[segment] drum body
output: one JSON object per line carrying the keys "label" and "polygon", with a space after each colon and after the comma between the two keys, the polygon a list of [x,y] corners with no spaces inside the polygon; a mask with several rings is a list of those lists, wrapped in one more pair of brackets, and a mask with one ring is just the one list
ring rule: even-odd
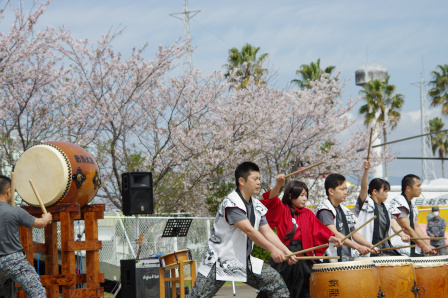
{"label": "drum body", "polygon": [[[425,289],[423,294],[418,297],[433,297],[448,298],[448,256],[434,256],[432,257],[415,257],[411,258],[414,264],[414,270],[415,270],[417,286]],[[420,294],[423,291],[419,291]]]}
{"label": "drum body", "polygon": [[101,184],[99,169],[95,159],[85,150],[79,146],[71,143],[53,141],[34,146],[24,152],[18,160],[14,169],[16,190],[25,202],[32,206],[39,207],[39,203],[33,190],[30,185],[29,181],[31,178],[45,206],[48,207],[61,203],[79,203],[81,207],[88,204],[96,194]]}
{"label": "drum body", "polygon": [[395,298],[407,297],[411,298],[415,296],[416,287],[415,274],[412,260],[408,257],[402,256],[388,256],[384,257],[380,257],[358,258],[354,260],[370,260],[375,264],[379,277],[381,288],[387,297],[397,297]]}
{"label": "drum body", "polygon": [[350,298],[367,297],[382,297],[378,274],[374,262],[367,260],[360,261],[317,264],[313,265],[310,281],[310,293],[312,298],[333,297],[346,297]]}
{"label": "drum body", "polygon": [[166,254],[160,257],[159,258],[160,264],[162,268],[166,268],[165,267],[173,264],[177,264],[184,261],[191,260],[192,260],[191,254],[189,249],[183,249],[185,250],[174,251],[176,252]]}

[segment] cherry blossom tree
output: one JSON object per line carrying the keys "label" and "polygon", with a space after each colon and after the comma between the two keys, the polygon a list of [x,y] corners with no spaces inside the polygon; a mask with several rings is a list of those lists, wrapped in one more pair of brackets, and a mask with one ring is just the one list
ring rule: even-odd
{"label": "cherry blossom tree", "polygon": [[[177,212],[183,210],[195,215],[209,215],[224,195],[234,187],[234,168],[242,161],[251,160],[259,164],[266,189],[273,183],[278,173],[286,173],[324,160],[325,164],[300,176],[312,189],[311,197],[315,203],[322,198],[321,182],[324,174],[335,171],[344,174],[360,172],[365,153],[357,153],[368,146],[368,133],[361,125],[358,130],[353,127],[354,121],[349,116],[355,102],[350,99],[344,102],[341,97],[343,87],[337,75],[331,81],[326,78],[312,82],[307,90],[279,90],[264,84],[258,84],[254,78],[249,78],[246,88],[234,88],[239,80],[237,70],[229,74],[230,80],[220,71],[205,76],[197,69],[181,74],[176,71],[182,57],[191,50],[187,43],[178,43],[160,47],[152,59],[144,58],[149,44],[134,50],[126,57],[113,49],[114,38],[123,33],[119,30],[108,33],[94,43],[84,39],[75,39],[66,28],[36,30],[35,25],[49,3],[35,6],[28,15],[21,6],[12,9],[15,15],[15,21],[9,33],[3,33],[0,37],[1,77],[1,111],[2,161],[13,165],[18,158],[17,154],[42,141],[61,140],[79,144],[92,153],[100,167],[102,186],[95,199],[113,208],[122,208],[121,173],[135,171],[149,171],[153,173],[155,206],[156,214]],[[373,164],[389,157],[371,155]]]}
{"label": "cherry blossom tree", "polygon": [[60,78],[63,74],[63,69],[58,64],[61,58],[53,55],[52,46],[58,41],[58,35],[52,27],[36,32],[33,28],[47,7],[49,1],[32,6],[29,13],[25,12],[23,5],[15,6],[10,5],[9,1],[1,1],[0,7],[4,7],[0,11],[2,22],[8,12],[13,15],[14,21],[8,31],[0,32],[0,96],[1,104],[0,127],[2,142],[1,158],[2,168],[6,165],[13,165],[18,154],[43,139],[51,139],[57,135],[57,129],[52,124],[55,102],[51,95]]}

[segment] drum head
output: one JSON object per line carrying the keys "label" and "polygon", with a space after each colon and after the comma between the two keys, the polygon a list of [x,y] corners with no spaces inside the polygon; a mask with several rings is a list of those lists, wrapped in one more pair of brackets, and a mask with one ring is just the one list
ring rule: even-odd
{"label": "drum head", "polygon": [[55,146],[51,146],[46,144],[42,144],[30,148],[23,153],[18,160],[14,169],[16,190],[23,200],[30,205],[37,207],[40,206],[35,194],[29,182],[31,178],[45,206],[50,206],[56,203],[66,195],[71,183],[71,167],[65,154]]}
{"label": "drum head", "polygon": [[376,266],[388,266],[401,265],[405,265],[412,264],[411,258],[406,256],[385,256],[383,257],[366,257],[356,258],[355,261],[369,260],[373,262]]}
{"label": "drum head", "polygon": [[375,266],[373,262],[369,260],[359,260],[357,261],[342,262],[332,263],[328,263],[314,264],[312,268],[313,270],[318,269],[325,270],[323,271],[328,270],[330,271],[336,269],[344,269],[348,270],[363,269],[370,268]]}
{"label": "drum head", "polygon": [[412,257],[411,259],[414,263],[414,268],[430,267],[434,267],[447,266],[448,264],[448,256],[432,256],[428,257]]}

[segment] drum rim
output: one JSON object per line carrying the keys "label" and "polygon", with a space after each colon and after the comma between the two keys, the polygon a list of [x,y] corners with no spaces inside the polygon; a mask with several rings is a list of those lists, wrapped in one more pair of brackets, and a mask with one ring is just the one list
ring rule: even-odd
{"label": "drum rim", "polygon": [[437,260],[439,262],[443,260],[447,261],[448,263],[448,256],[432,256],[428,257],[410,257],[411,260],[416,263],[429,263],[434,262]]}
{"label": "drum rim", "polygon": [[53,206],[57,204],[63,200],[67,194],[70,188],[72,180],[72,169],[71,164],[68,158],[68,157],[62,149],[55,145],[51,143],[46,142],[44,144],[52,147],[59,151],[62,154],[68,168],[68,173],[69,173],[66,187],[63,194],[60,197],[55,203],[50,205],[51,206]]}
{"label": "drum rim", "polygon": [[411,259],[413,263],[414,269],[423,268],[439,267],[448,266],[448,256],[433,256],[431,257],[412,257]]}
{"label": "drum rim", "polygon": [[[385,256],[381,257],[367,257],[364,259],[371,260],[376,266],[393,265],[412,265],[412,261],[410,257],[404,256]],[[356,258],[355,261],[356,261],[364,258]]]}
{"label": "drum rim", "polygon": [[344,262],[330,263],[314,264],[312,268],[312,272],[327,272],[340,271],[357,270],[375,268],[375,264],[371,261],[367,260],[362,260],[358,261],[352,261]]}
{"label": "drum rim", "polygon": [[[368,264],[370,263],[364,263],[366,264],[351,265],[336,267],[338,266],[332,267],[315,267],[316,263],[315,265],[313,265],[311,272],[314,273],[321,273],[328,272],[343,271],[360,270],[371,269],[375,269],[376,267],[374,263]],[[350,261],[352,262],[346,262],[348,263],[352,263],[355,261]],[[337,263],[330,263],[333,264],[339,264]]]}

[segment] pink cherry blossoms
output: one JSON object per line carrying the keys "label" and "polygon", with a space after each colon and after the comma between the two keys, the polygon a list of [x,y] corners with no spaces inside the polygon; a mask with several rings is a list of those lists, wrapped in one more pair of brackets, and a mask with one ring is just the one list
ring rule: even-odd
{"label": "pink cherry blossoms", "polygon": [[[175,44],[160,48],[152,60],[142,58],[146,48],[136,49],[127,57],[113,50],[112,44],[119,31],[106,34],[96,43],[74,39],[65,27],[36,30],[35,25],[47,6],[48,2],[36,6],[30,14],[25,15],[22,7],[12,8],[6,3],[2,14],[13,12],[16,19],[9,32],[2,32],[0,37],[1,103],[0,131],[3,143],[0,152],[2,171],[15,164],[21,153],[33,145],[43,141],[58,140],[76,143],[86,148],[95,158],[99,165],[103,184],[96,198],[106,203],[109,208],[121,208],[121,173],[132,171],[152,171],[154,179],[155,209],[157,213],[170,213],[184,210],[198,216],[206,215],[220,188],[231,188],[234,184],[233,171],[237,164],[249,159],[260,165],[264,189],[272,185],[277,174],[290,172],[321,161],[326,163],[296,178],[305,179],[310,189],[310,202],[315,203],[322,199],[322,186],[316,187],[326,173],[355,174],[362,170],[362,162],[367,153],[357,151],[368,147],[369,131],[362,127],[353,127],[354,120],[349,116],[354,104],[353,100],[343,100],[340,81],[337,74],[330,82],[326,77],[312,83],[312,89],[302,90],[291,89],[279,90],[266,85],[249,82],[247,88],[235,89],[220,71],[204,77],[198,69],[186,74],[176,74],[174,70],[179,64],[180,58],[189,52],[188,44]],[[380,162],[389,156],[376,156],[371,153],[372,164]]]}

